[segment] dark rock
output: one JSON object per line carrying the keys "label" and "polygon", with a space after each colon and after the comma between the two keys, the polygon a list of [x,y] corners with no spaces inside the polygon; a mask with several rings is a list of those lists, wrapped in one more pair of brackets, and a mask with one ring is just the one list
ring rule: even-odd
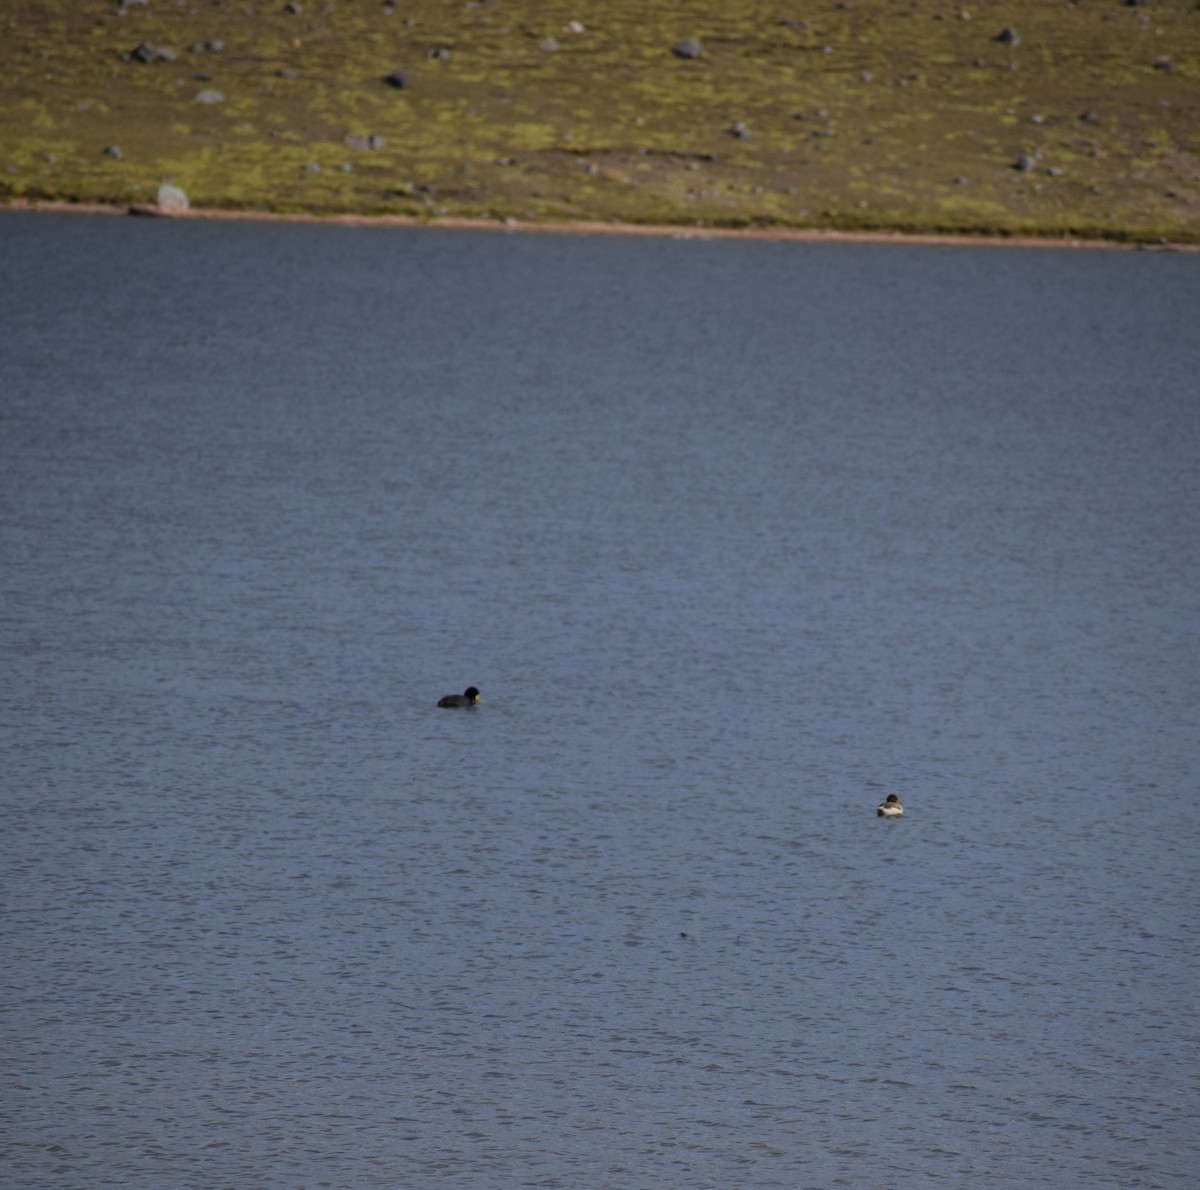
{"label": "dark rock", "polygon": [[1011,27],[1006,27],[993,39],[1002,44],[1015,47],[1020,44],[1020,38],[1016,31]]}
{"label": "dark rock", "polygon": [[1173,61],[1168,56],[1161,56],[1154,62],[1154,69],[1166,73],[1173,73],[1175,69]]}
{"label": "dark rock", "polygon": [[395,70],[384,79],[385,84],[397,89],[405,89],[408,85],[408,78],[405,72],[401,70]]}
{"label": "dark rock", "polygon": [[688,38],[674,45],[671,50],[677,57],[685,59],[699,59],[703,52],[703,47],[697,38]]}

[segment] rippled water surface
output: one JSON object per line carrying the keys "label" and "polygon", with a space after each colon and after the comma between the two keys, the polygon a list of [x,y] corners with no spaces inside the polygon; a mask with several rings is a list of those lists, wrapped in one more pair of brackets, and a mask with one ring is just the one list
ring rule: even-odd
{"label": "rippled water surface", "polygon": [[[23,1188],[598,1187],[1194,1186],[1198,1096],[1195,814],[1200,758],[1200,260],[1172,255],[628,240],[8,215],[0,216],[0,441],[5,969],[1,1174]],[[436,698],[474,683],[484,694],[476,711],[438,711]],[[887,792],[904,798],[902,820],[874,816]]]}

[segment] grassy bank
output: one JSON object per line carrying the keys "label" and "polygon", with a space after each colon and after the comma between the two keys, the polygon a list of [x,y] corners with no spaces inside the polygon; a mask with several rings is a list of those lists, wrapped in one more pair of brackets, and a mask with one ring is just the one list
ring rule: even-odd
{"label": "grassy bank", "polygon": [[[709,5],[617,0],[587,5],[552,0],[299,0],[134,0],[13,0],[0,11],[0,199],[151,203],[164,180],[184,189],[194,206],[246,210],[735,227],[770,226],[1200,242],[1200,3],[1109,0],[923,3],[912,0],[727,1]],[[671,49],[688,37],[700,42],[699,57],[682,57]],[[1016,31],[1015,45],[996,39],[1005,27]]]}

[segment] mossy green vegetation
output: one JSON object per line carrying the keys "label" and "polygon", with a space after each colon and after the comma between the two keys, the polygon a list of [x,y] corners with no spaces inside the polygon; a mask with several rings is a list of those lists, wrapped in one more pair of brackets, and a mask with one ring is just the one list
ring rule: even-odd
{"label": "mossy green vegetation", "polygon": [[[833,228],[1200,242],[1200,4],[1195,0],[1024,0],[948,3],[913,0],[729,0],[709,5],[620,0],[588,5],[556,0],[12,0],[0,15],[0,199],[145,204],[165,181],[185,189],[193,206],[247,210],[731,227]],[[671,47],[692,36],[704,47],[699,58],[680,58]],[[1018,32],[1016,45],[996,40],[1006,26]],[[403,88],[384,82],[394,70],[405,73]]]}

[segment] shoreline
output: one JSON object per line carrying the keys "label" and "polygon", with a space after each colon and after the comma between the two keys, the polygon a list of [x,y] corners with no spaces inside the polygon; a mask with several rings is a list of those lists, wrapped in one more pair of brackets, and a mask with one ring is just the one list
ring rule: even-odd
{"label": "shoreline", "polygon": [[0,201],[0,210],[213,221],[280,222],[320,225],[431,229],[594,236],[599,235],[702,240],[733,240],[811,243],[843,243],[1076,250],[1142,251],[1200,253],[1200,244],[1172,241],[1155,243],[1086,238],[972,233],[929,233],[877,230],[844,231],[829,229],[770,226],[740,228],[570,220],[551,222],[454,217],[419,217],[403,215],[321,214],[214,208],[160,209],[154,204],[46,201],[14,199]]}

